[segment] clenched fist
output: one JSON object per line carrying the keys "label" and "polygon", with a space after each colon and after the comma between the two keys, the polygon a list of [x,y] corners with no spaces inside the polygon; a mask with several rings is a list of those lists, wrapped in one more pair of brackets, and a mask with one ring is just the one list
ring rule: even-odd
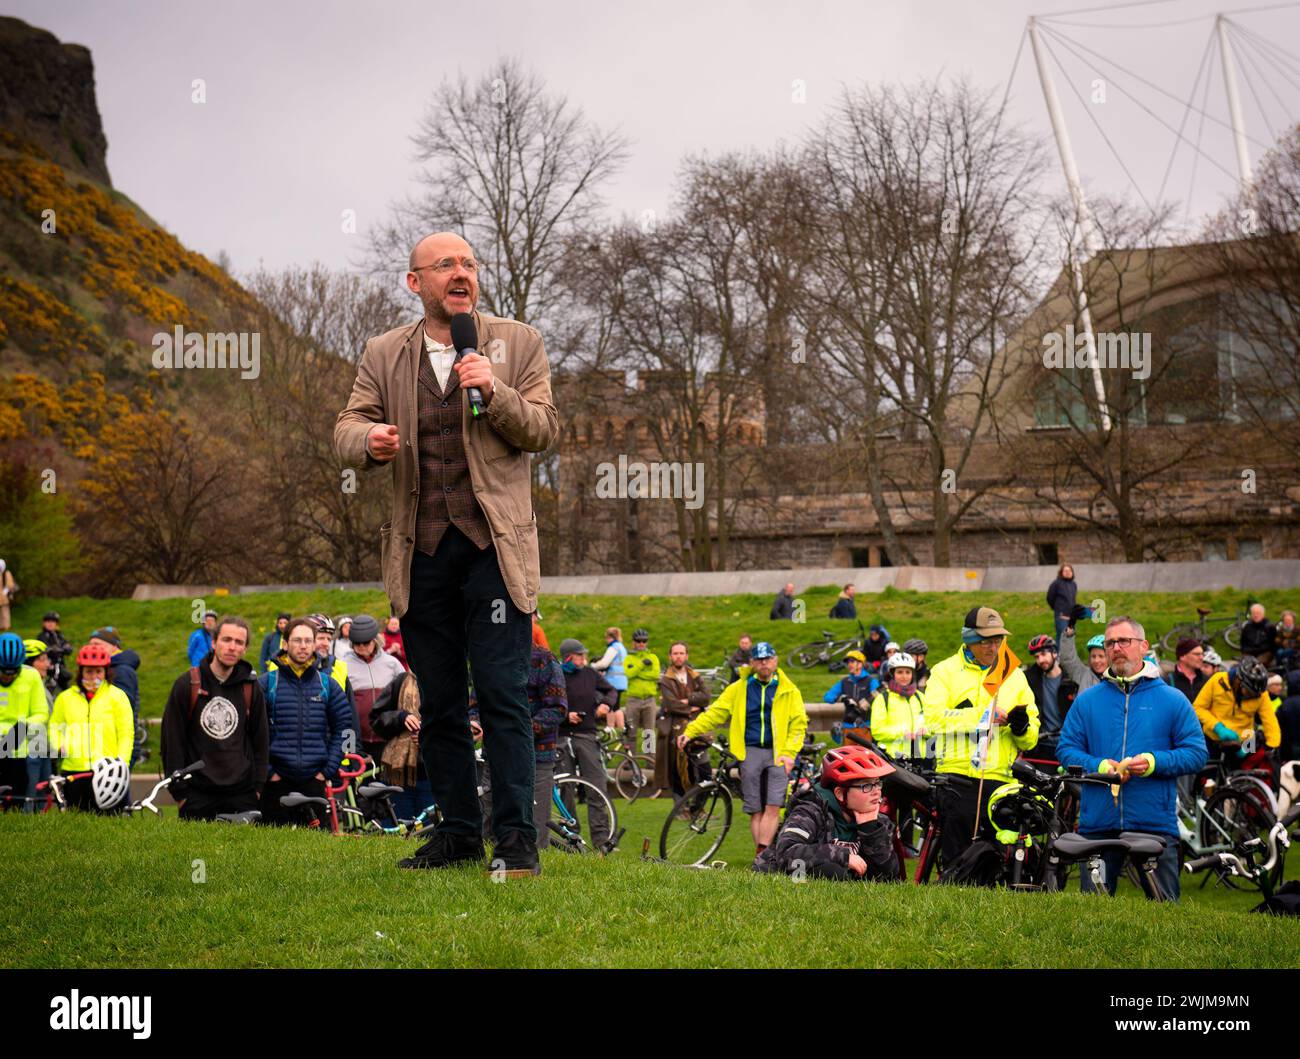
{"label": "clenched fist", "polygon": [[400,447],[400,441],[397,428],[390,424],[377,424],[371,427],[367,435],[367,443],[370,454],[377,462],[386,462],[394,458]]}

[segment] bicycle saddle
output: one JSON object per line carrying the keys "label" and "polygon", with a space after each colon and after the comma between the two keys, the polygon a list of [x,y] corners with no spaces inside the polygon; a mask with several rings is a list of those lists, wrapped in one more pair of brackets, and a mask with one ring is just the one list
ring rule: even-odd
{"label": "bicycle saddle", "polygon": [[260,811],[256,810],[250,810],[237,813],[231,813],[217,814],[216,819],[221,822],[236,824],[251,824],[259,822],[262,815]]}
{"label": "bicycle saddle", "polygon": [[403,787],[378,783],[371,783],[358,788],[358,792],[364,797],[373,799],[398,795],[403,792]]}
{"label": "bicycle saddle", "polygon": [[311,797],[298,792],[294,792],[280,797],[280,803],[283,807],[292,808],[308,805],[313,805],[328,806],[328,802],[325,798],[317,797]]}
{"label": "bicycle saddle", "polygon": [[1199,617],[1203,618],[1210,614],[1212,610],[1205,608],[1197,607],[1196,609]]}
{"label": "bicycle saddle", "polygon": [[1132,847],[1129,841],[1121,839],[1088,839],[1076,833],[1071,832],[1059,836],[1052,843],[1051,849],[1063,857],[1071,859],[1081,859],[1108,852],[1117,852],[1127,854],[1131,851]]}
{"label": "bicycle saddle", "polygon": [[1152,840],[1158,843],[1161,849],[1167,846],[1168,840],[1165,836],[1143,833],[1139,833],[1127,831],[1122,831],[1119,835],[1119,839],[1130,842],[1131,845],[1144,840]]}

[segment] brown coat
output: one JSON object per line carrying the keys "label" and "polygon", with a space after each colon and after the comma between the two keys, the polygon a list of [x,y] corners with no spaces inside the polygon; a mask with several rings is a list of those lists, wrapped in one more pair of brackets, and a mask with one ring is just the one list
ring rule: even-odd
{"label": "brown coat", "polygon": [[[495,390],[481,420],[471,420],[467,400],[462,405],[464,445],[475,496],[487,517],[505,585],[515,606],[526,614],[535,611],[541,582],[536,518],[532,506],[529,452],[543,452],[558,439],[559,427],[550,384],[549,366],[541,335],[527,324],[474,312],[480,350],[492,363]],[[391,462],[394,486],[393,517],[381,527],[383,581],[395,613],[401,617],[409,607],[410,574],[419,488],[417,444],[417,390],[420,361],[424,355],[421,320],[390,331],[367,341],[347,407],[338,414],[334,437],[335,449],[345,465],[370,470],[383,466],[368,455],[364,442],[372,425],[387,422],[397,426],[401,447]]]}
{"label": "brown coat", "polygon": [[688,680],[685,689],[688,705],[682,705],[683,684],[671,675],[672,670],[670,665],[665,667],[658,683],[660,709],[656,724],[658,743],[655,761],[655,785],[661,789],[672,788],[680,793],[690,783],[685,768],[685,757],[675,748],[675,739],[686,727],[690,719],[709,706],[709,695],[699,674],[691,667],[687,667]]}

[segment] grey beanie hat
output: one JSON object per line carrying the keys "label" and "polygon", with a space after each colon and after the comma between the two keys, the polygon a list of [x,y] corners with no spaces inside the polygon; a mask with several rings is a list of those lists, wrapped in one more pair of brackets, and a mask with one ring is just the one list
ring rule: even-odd
{"label": "grey beanie hat", "polygon": [[369,615],[362,614],[351,619],[351,624],[348,631],[348,639],[354,644],[368,643],[378,638],[380,631],[378,620]]}

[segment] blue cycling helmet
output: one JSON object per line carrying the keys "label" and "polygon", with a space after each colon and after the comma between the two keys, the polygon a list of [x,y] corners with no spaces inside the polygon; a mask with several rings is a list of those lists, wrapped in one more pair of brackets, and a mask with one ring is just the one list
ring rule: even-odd
{"label": "blue cycling helmet", "polygon": [[1097,634],[1088,640],[1086,645],[1089,650],[1094,648],[1105,649],[1104,634]]}
{"label": "blue cycling helmet", "polygon": [[753,645],[750,654],[750,660],[756,660],[777,657],[777,653],[773,646],[768,642],[764,641],[759,641]]}
{"label": "blue cycling helmet", "polygon": [[11,632],[0,633],[0,670],[16,671],[24,665],[26,658],[26,648],[22,639],[18,634]]}

